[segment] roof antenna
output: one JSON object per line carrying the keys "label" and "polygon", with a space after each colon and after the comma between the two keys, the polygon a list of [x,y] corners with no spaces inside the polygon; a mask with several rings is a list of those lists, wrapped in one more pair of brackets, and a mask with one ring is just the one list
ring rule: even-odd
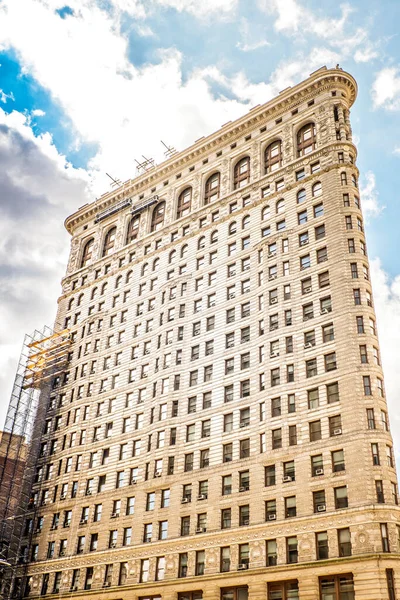
{"label": "roof antenna", "polygon": [[177,151],[174,147],[166,145],[161,139],[161,142],[166,149],[166,150],[164,153],[165,158],[168,159],[175,155],[177,152]]}
{"label": "roof antenna", "polygon": [[121,181],[118,179],[113,178],[110,174],[106,173],[106,174],[111,180],[112,181],[111,186],[113,188],[118,187],[118,186],[122,185]]}
{"label": "roof antenna", "polygon": [[135,161],[137,165],[136,169],[138,174],[147,172],[149,170],[154,168],[155,167],[155,163],[154,159],[150,158],[146,158],[143,154],[142,156],[144,159],[144,161],[140,162],[135,159]]}

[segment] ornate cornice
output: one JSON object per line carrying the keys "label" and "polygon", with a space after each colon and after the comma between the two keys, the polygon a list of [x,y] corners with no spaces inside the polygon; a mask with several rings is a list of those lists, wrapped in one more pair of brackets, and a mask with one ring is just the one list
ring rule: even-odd
{"label": "ornate cornice", "polygon": [[306,80],[295,86],[282,91],[279,95],[266,103],[252,108],[249,113],[233,122],[229,122],[222,126],[220,130],[204,138],[200,139],[187,149],[175,155],[154,169],[134,179],[127,180],[121,187],[103,195],[93,203],[85,205],[65,220],[65,227],[71,234],[75,227],[91,218],[95,217],[98,212],[104,210],[115,202],[141,193],[179,171],[185,166],[189,166],[208,154],[212,151],[217,151],[242,136],[255,127],[271,119],[275,119],[285,112],[312,98],[317,94],[335,87],[339,87],[349,92],[346,101],[349,107],[354,103],[357,93],[357,85],[355,79],[348,73],[340,69],[328,69],[324,67],[314,73]]}

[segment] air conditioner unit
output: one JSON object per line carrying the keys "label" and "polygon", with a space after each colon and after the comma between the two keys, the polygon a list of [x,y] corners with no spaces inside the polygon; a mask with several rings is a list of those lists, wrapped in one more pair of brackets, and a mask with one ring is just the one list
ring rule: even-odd
{"label": "air conditioner unit", "polygon": [[275,280],[277,278],[277,274],[272,274],[274,275],[270,275],[268,279],[269,279],[269,281]]}
{"label": "air conditioner unit", "polygon": [[244,428],[244,427],[248,426],[248,423],[246,422],[240,422],[240,428]]}
{"label": "air conditioner unit", "polygon": [[172,339],[167,341],[167,345],[172,345],[173,341]]}
{"label": "air conditioner unit", "polygon": [[57,530],[58,526],[56,525],[52,525],[51,528],[52,531]]}
{"label": "air conditioner unit", "polygon": [[280,355],[279,351],[275,351],[270,353],[270,358],[272,358],[279,357],[279,353]]}
{"label": "air conditioner unit", "polygon": [[315,475],[322,475],[324,474],[324,470],[321,468],[315,470]]}
{"label": "air conditioner unit", "polygon": [[331,312],[329,308],[325,308],[321,309],[321,315],[325,314],[329,314],[327,313]]}
{"label": "air conditioner unit", "polygon": [[276,514],[274,513],[272,513],[268,515],[268,520],[273,521],[271,520],[276,520]]}
{"label": "air conditioner unit", "polygon": [[117,547],[117,543],[115,542],[111,542],[110,547],[111,548],[115,548]]}
{"label": "air conditioner unit", "polygon": [[78,586],[71,586],[70,591],[78,591]]}
{"label": "air conditioner unit", "polygon": [[270,304],[274,304],[278,302],[278,298],[274,297],[272,299],[271,297]]}
{"label": "air conditioner unit", "polygon": [[91,491],[90,489],[86,491],[86,495],[88,496],[92,495],[92,489]]}
{"label": "air conditioner unit", "polygon": [[304,346],[305,349],[309,349],[313,347],[313,344],[311,342],[307,342]]}
{"label": "air conditioner unit", "polygon": [[292,480],[292,476],[288,475],[288,476],[283,477],[283,483],[290,482],[292,482],[293,478]]}
{"label": "air conditioner unit", "polygon": [[276,252],[268,252],[268,257],[270,258],[276,256]]}
{"label": "air conditioner unit", "polygon": [[308,240],[301,240],[300,245],[301,246],[307,245],[309,242]]}
{"label": "air conditioner unit", "polygon": [[303,318],[303,321],[305,321],[309,320],[313,318],[313,314],[305,314]]}
{"label": "air conditioner unit", "polygon": [[338,435],[342,434],[342,429],[340,428],[335,429],[333,431],[333,435]]}
{"label": "air conditioner unit", "polygon": [[304,286],[303,293],[310,293],[312,291],[312,287],[310,286],[306,286],[305,288]]}
{"label": "air conditioner unit", "polygon": [[205,494],[200,494],[199,496],[198,494],[197,500],[203,500],[207,499],[207,495]]}
{"label": "air conditioner unit", "polygon": [[248,563],[240,563],[237,568],[239,569],[237,570],[247,570],[249,567]]}
{"label": "air conditioner unit", "polygon": [[84,525],[88,523],[88,519],[84,518],[80,520],[80,525]]}
{"label": "air conditioner unit", "polygon": [[154,476],[157,477],[161,477],[162,475],[162,470],[156,470]]}
{"label": "air conditioner unit", "polygon": [[60,496],[60,500],[62,500],[66,499],[66,495],[67,497],[66,493],[62,493]]}
{"label": "air conditioner unit", "polygon": [[196,533],[201,533],[206,532],[206,528],[204,527],[197,527],[196,529]]}
{"label": "air conditioner unit", "polygon": [[324,504],[319,504],[321,505],[317,505],[317,511],[320,512],[325,512],[326,510],[326,505]]}
{"label": "air conditioner unit", "polygon": [[47,500],[42,500],[41,505],[42,506],[43,506],[47,505],[48,501]]}
{"label": "air conditioner unit", "polygon": [[143,373],[142,378],[148,378],[148,373]]}
{"label": "air conditioner unit", "polygon": [[120,516],[119,513],[112,513],[111,516],[111,518],[118,518]]}
{"label": "air conditioner unit", "polygon": [[59,555],[60,557],[65,556],[65,550],[60,550]]}
{"label": "air conditioner unit", "polygon": [[241,524],[244,526],[245,526],[249,525],[249,521],[248,519],[244,519]]}
{"label": "air conditioner unit", "polygon": [[247,486],[243,486],[239,488],[239,492],[244,492],[249,490],[249,487]]}
{"label": "air conditioner unit", "polygon": [[183,497],[181,500],[181,502],[182,504],[190,502],[190,498],[186,497]]}
{"label": "air conditioner unit", "polygon": [[228,299],[232,299],[235,298],[235,293],[232,293],[228,294]]}
{"label": "air conditioner unit", "polygon": [[102,586],[104,588],[109,587],[111,586],[111,582],[107,582],[109,581],[105,582],[104,582]]}
{"label": "air conditioner unit", "polygon": [[132,478],[130,483],[132,484],[130,485],[135,485],[137,484],[137,480],[136,478]]}

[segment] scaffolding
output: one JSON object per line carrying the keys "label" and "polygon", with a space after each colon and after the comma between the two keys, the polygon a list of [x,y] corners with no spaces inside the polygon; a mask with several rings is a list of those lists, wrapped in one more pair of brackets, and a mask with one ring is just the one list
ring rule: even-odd
{"label": "scaffolding", "polygon": [[23,584],[32,539],[34,522],[38,505],[32,492],[40,450],[43,427],[55,378],[60,377],[66,366],[69,358],[70,337],[67,329],[55,332],[47,326],[42,330],[25,336],[4,427],[0,441],[0,598],[23,598],[24,593]]}

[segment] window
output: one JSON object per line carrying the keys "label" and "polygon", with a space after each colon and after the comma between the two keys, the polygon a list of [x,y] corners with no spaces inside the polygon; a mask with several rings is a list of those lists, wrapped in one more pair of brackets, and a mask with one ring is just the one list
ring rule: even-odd
{"label": "window", "polygon": [[282,145],[280,140],[276,140],[270,144],[266,147],[264,155],[265,163],[265,173],[273,172],[278,169],[282,166]]}
{"label": "window", "polygon": [[234,168],[234,189],[238,189],[248,184],[250,180],[250,158],[247,156],[237,162]]}
{"label": "window", "polygon": [[265,486],[272,486],[276,484],[276,472],[275,465],[270,465],[265,467]]}
{"label": "window", "polygon": [[92,258],[92,254],[94,243],[94,238],[90,238],[89,240],[84,243],[81,261],[81,267],[83,267],[87,266],[90,262]]}
{"label": "window", "polygon": [[113,249],[115,244],[116,236],[116,231],[117,231],[116,227],[112,227],[107,233],[104,240],[102,257],[107,256],[113,251]]}
{"label": "window", "polygon": [[309,432],[310,442],[317,441],[321,439],[322,437],[321,427],[321,423],[320,419],[315,421],[309,423]]}
{"label": "window", "polygon": [[272,583],[268,583],[268,600],[299,600],[299,591],[298,584],[297,580],[293,581],[285,581]]}
{"label": "window", "polygon": [[339,555],[340,557],[351,556],[352,552],[351,543],[350,528],[344,528],[342,529],[338,529],[338,537]]}
{"label": "window", "polygon": [[345,471],[344,451],[342,450],[336,450],[331,453],[332,465],[332,471],[335,472]]}
{"label": "window", "polygon": [[291,564],[293,563],[297,563],[298,561],[298,547],[297,536],[292,536],[286,538],[287,563]]}
{"label": "window", "polygon": [[163,224],[164,224],[165,208],[165,201],[158,203],[154,209],[152,214],[151,227],[151,232],[157,231],[162,228]]}
{"label": "window", "polygon": [[191,206],[192,192],[192,188],[188,187],[183,190],[180,194],[178,198],[177,214],[177,218],[180,218],[190,213]]}
{"label": "window", "polygon": [[198,550],[200,551],[196,551],[195,573],[196,576],[204,575],[205,563],[205,551],[203,550]]}
{"label": "window", "polygon": [[207,205],[214,201],[218,199],[220,194],[220,173],[216,172],[210,176],[207,180],[205,185],[204,204]]}
{"label": "window", "polygon": [[334,488],[335,506],[336,509],[340,509],[349,507],[348,506],[348,501],[347,488],[346,486],[342,486],[340,487]]}
{"label": "window", "polygon": [[316,128],[314,123],[309,123],[304,126],[298,131],[297,136],[297,152],[299,157],[306,155],[313,151],[316,147]]}
{"label": "window", "polygon": [[248,600],[248,587],[234,587],[232,588],[225,588],[221,589],[221,600]]}
{"label": "window", "polygon": [[179,558],[178,577],[181,578],[186,577],[187,575],[188,555],[187,553],[181,553],[179,554]]}
{"label": "window", "polygon": [[354,594],[353,575],[351,574],[340,574],[342,575],[337,575],[322,577],[319,578],[320,586],[320,600],[354,600],[355,596]]}

